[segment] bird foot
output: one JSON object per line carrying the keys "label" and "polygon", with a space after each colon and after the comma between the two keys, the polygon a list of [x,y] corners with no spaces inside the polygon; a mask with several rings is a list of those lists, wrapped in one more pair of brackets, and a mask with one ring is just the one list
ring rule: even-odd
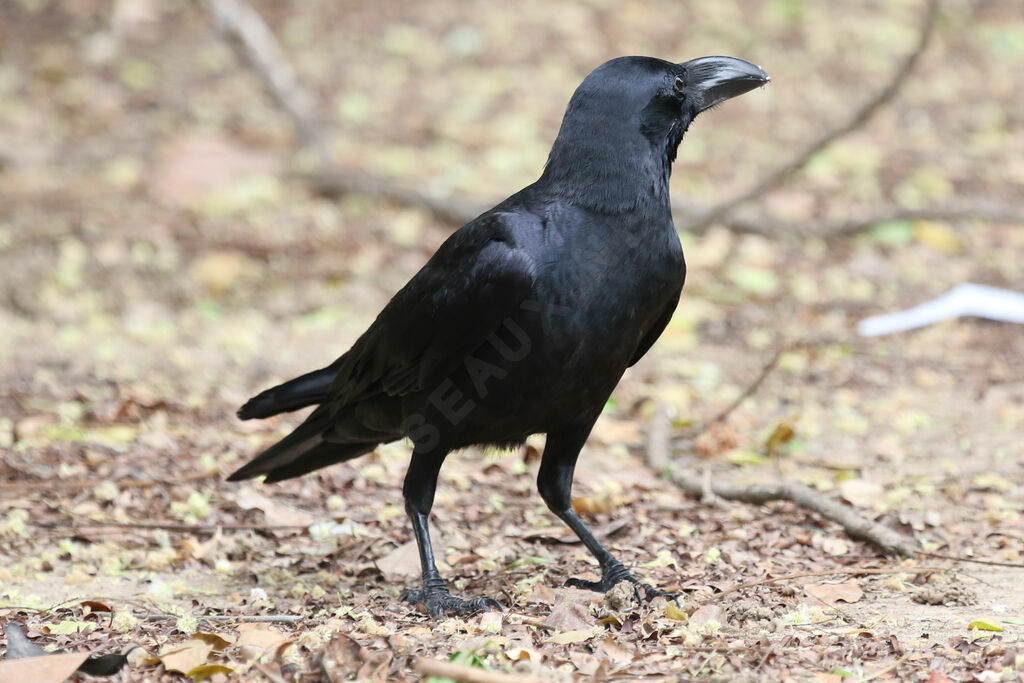
{"label": "bird foot", "polygon": [[504,611],[503,606],[495,599],[488,597],[482,597],[466,600],[452,596],[445,586],[421,589],[408,589],[401,595],[401,600],[415,605],[423,604],[428,615],[432,617],[439,617],[443,615],[451,615],[464,616],[484,611]]}
{"label": "bird foot", "polygon": [[638,604],[646,601],[650,601],[657,597],[666,597],[673,601],[676,596],[641,582],[636,578],[620,563],[616,563],[602,568],[602,577],[600,581],[591,581],[575,578],[566,579],[565,586],[598,592],[607,593],[620,583],[626,581],[633,585],[634,595]]}

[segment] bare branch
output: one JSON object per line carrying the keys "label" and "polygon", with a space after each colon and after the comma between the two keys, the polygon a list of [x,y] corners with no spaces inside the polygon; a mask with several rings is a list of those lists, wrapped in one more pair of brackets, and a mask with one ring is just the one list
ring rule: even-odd
{"label": "bare branch", "polygon": [[[756,234],[771,238],[786,236],[805,237],[819,237],[829,239],[849,237],[868,230],[879,224],[895,221],[922,221],[967,222],[976,221],[1024,225],[1024,209],[1015,206],[992,203],[958,203],[914,209],[895,207],[884,208],[855,218],[814,222],[787,222],[768,215],[756,216],[740,216],[728,215],[717,221],[733,232],[741,234]],[[695,215],[693,208],[686,210],[685,215]]]}
{"label": "bare branch", "polygon": [[[714,494],[724,499],[755,504],[761,504],[777,500],[787,500],[840,525],[851,538],[866,541],[886,552],[898,554],[905,557],[913,557],[919,549],[913,540],[887,527],[861,516],[854,508],[843,505],[802,484],[787,482],[743,486],[711,482],[711,488]],[[706,487],[700,475],[681,473],[681,466],[670,474],[672,482],[684,490],[699,496]]]}
{"label": "bare branch", "polygon": [[[721,202],[681,228],[696,233],[705,231],[712,224],[720,221],[738,206],[759,197],[780,184],[806,164],[812,156],[840,138],[862,126],[884,105],[892,99],[904,84],[930,41],[936,21],[939,0],[927,0],[927,5],[915,47],[904,59],[885,86],[851,115],[849,119],[815,139],[798,152],[789,160],[772,170],[746,190],[731,198]],[[680,207],[685,213],[686,207]]]}
{"label": "bare branch", "polygon": [[323,150],[325,139],[324,132],[317,119],[315,99],[300,83],[295,71],[275,37],[257,12],[242,0],[202,0],[203,4],[213,16],[219,29],[239,47],[243,56],[262,78],[268,91],[281,108],[287,113],[304,144],[319,151]]}
{"label": "bare branch", "polygon": [[472,203],[463,203],[453,199],[436,197],[412,188],[406,187],[382,178],[363,173],[348,172],[328,167],[307,175],[301,176],[308,184],[313,192],[322,196],[335,199],[346,194],[359,194],[367,197],[389,201],[405,206],[424,208],[432,212],[437,219],[455,225],[461,225],[471,220],[487,209]]}
{"label": "bare branch", "polygon": [[315,98],[303,87],[280,45],[260,15],[243,0],[201,0],[213,16],[218,26],[261,78],[273,99],[288,115],[303,144],[317,152],[318,168],[311,173],[298,176],[316,193],[333,199],[351,192],[408,206],[427,208],[441,221],[462,225],[483,212],[481,207],[431,195],[370,174],[347,172],[331,164],[327,147],[328,136],[316,115]]}

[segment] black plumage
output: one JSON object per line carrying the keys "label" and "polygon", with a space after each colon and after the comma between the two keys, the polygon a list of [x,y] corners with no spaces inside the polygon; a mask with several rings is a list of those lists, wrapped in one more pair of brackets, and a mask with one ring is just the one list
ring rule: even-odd
{"label": "black plumage", "polygon": [[[408,600],[423,603],[431,614],[501,607],[489,597],[465,601],[450,595],[434,564],[427,524],[440,466],[449,451],[475,444],[517,445],[536,432],[548,435],[537,484],[545,503],[580,536],[602,566],[601,582],[571,581],[572,585],[606,591],[623,579],[641,585],[590,533],[570,507],[570,492],[575,461],[596,419],[625,370],[646,353],[669,323],[686,277],[683,255],[671,215],[668,183],[677,148],[692,120],[704,109],[768,82],[768,76],[755,65],[731,57],[706,57],[677,64],[653,58],[625,57],[608,61],[589,75],[574,93],[540,179],[457,230],[385,308],[350,350],[329,366],[262,392],[239,410],[241,419],[261,418],[311,405],[318,407],[293,432],[233,474],[231,481],[265,475],[268,482],[293,477],[368,453],[380,444],[408,437],[415,444],[403,491],[423,563],[423,588],[405,593]],[[660,593],[644,585],[647,597]]]}

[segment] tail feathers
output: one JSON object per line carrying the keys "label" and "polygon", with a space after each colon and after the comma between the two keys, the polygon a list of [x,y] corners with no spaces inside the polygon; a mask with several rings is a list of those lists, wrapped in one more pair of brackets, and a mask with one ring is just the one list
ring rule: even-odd
{"label": "tail feathers", "polygon": [[374,450],[378,444],[372,443],[336,444],[327,442],[323,442],[305,452],[297,459],[289,464],[276,468],[268,474],[265,483],[271,483],[290,478],[297,477],[327,466],[357,458]]}
{"label": "tail feathers", "polygon": [[329,465],[358,457],[373,450],[379,442],[333,443],[325,441],[323,434],[331,428],[333,422],[327,410],[318,410],[288,435],[228,477],[228,481],[239,481],[266,474],[268,483],[301,475]]}
{"label": "tail feathers", "polygon": [[264,391],[252,398],[238,410],[238,417],[244,420],[269,417],[280,413],[293,411],[325,401],[328,397],[330,389],[338,370],[333,363],[331,366],[306,374]]}

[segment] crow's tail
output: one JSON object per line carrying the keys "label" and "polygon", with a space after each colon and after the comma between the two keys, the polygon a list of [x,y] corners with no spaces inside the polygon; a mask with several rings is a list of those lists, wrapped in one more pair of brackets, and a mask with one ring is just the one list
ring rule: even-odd
{"label": "crow's tail", "polygon": [[229,476],[227,481],[237,481],[267,474],[265,482],[274,482],[298,476],[329,465],[356,458],[372,451],[380,442],[331,443],[325,440],[323,434],[329,430],[334,422],[327,410],[322,408],[314,412],[290,434]]}
{"label": "crow's tail", "polygon": [[264,391],[247,401],[237,412],[238,417],[244,420],[269,417],[280,413],[294,411],[326,400],[337,372],[336,363],[325,368],[311,372]]}

